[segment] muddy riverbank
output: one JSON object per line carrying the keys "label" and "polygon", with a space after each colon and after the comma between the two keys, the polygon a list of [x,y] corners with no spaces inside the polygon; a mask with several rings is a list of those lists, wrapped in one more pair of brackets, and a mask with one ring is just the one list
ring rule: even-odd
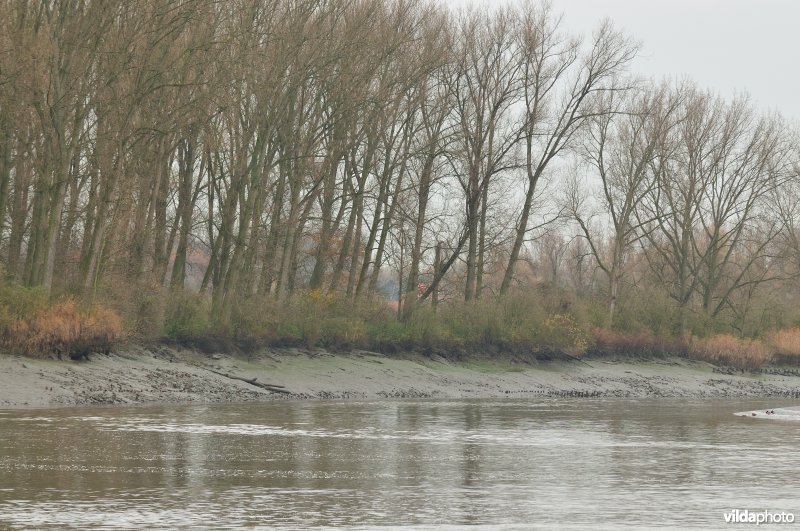
{"label": "muddy riverbank", "polygon": [[320,349],[276,348],[248,354],[204,354],[192,350],[162,346],[126,346],[106,355],[92,355],[89,361],[73,362],[39,360],[0,354],[0,408],[152,403],[233,402],[297,399],[454,398],[517,398],[543,396],[616,397],[677,397],[694,398],[799,396],[800,378],[794,370],[774,371],[779,374],[756,374],[717,368],[707,363],[676,357],[649,359],[609,358],[541,360],[508,357],[501,359],[478,355],[455,360],[434,354],[406,353],[387,355],[363,351],[333,353]]}

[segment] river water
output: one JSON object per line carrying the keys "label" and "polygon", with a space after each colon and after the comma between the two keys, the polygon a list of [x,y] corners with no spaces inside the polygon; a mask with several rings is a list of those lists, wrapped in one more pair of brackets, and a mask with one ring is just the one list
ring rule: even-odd
{"label": "river water", "polygon": [[723,514],[734,509],[794,513],[800,518],[800,422],[734,416],[743,410],[792,405],[750,401],[584,400],[555,401],[304,401],[258,404],[0,411],[0,528],[140,528],[329,527],[370,528],[388,526],[447,529],[471,525],[526,529],[726,527]]}

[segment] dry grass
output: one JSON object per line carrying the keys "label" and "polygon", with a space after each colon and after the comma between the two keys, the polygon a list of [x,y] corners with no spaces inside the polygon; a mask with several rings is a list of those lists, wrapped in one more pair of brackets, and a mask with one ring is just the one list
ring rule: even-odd
{"label": "dry grass", "polygon": [[598,355],[609,354],[632,356],[653,356],[676,355],[686,355],[688,351],[688,346],[685,341],[677,338],[660,337],[647,332],[633,333],[628,333],[596,328],[592,332],[593,345],[590,351]]}
{"label": "dry grass", "polygon": [[796,364],[800,362],[800,328],[793,328],[774,331],[770,333],[767,339],[768,343],[774,350],[776,359],[783,363]]}
{"label": "dry grass", "polygon": [[772,350],[765,344],[758,340],[743,339],[730,335],[717,335],[704,339],[697,340],[690,346],[690,354],[693,358],[707,361],[717,364],[723,364],[745,369],[757,369],[772,362],[774,358]]}
{"label": "dry grass", "polygon": [[8,347],[29,356],[42,358],[81,359],[91,352],[107,352],[111,346],[122,334],[121,320],[114,312],[103,307],[95,307],[88,311],[82,311],[73,300],[68,299],[38,312],[31,317],[20,319],[10,325],[5,332],[5,342]]}

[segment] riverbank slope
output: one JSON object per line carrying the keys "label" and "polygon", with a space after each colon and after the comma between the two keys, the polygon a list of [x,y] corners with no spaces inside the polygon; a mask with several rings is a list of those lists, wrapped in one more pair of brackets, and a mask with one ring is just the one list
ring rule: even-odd
{"label": "riverbank slope", "polygon": [[800,379],[793,370],[775,371],[783,374],[757,374],[716,368],[708,363],[674,357],[642,359],[604,357],[581,360],[567,358],[545,361],[511,357],[500,359],[477,355],[454,360],[435,354],[408,353],[387,355],[359,350],[336,354],[320,349],[276,348],[249,354],[202,354],[191,350],[161,346],[126,346],[106,355],[92,355],[89,361],[74,362],[52,361],[0,355],[0,408],[65,406],[70,405],[254,401],[281,399],[473,398],[554,396],[619,397],[783,397],[800,395]]}

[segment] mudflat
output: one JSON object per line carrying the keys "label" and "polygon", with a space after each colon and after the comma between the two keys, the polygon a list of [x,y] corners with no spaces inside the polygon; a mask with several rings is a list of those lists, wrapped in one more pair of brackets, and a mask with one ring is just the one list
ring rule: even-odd
{"label": "mudflat", "polygon": [[546,361],[503,359],[477,355],[457,360],[417,353],[383,354],[359,350],[333,353],[323,349],[271,348],[248,354],[206,354],[187,349],[159,346],[126,345],[107,355],[93,354],[88,361],[59,361],[0,355],[0,408],[152,403],[235,402],[299,399],[450,398],[598,397],[676,397],[695,398],[800,396],[800,379],[795,370],[772,370],[770,374],[716,368],[708,363],[677,357],[646,359],[616,358],[565,359]]}

